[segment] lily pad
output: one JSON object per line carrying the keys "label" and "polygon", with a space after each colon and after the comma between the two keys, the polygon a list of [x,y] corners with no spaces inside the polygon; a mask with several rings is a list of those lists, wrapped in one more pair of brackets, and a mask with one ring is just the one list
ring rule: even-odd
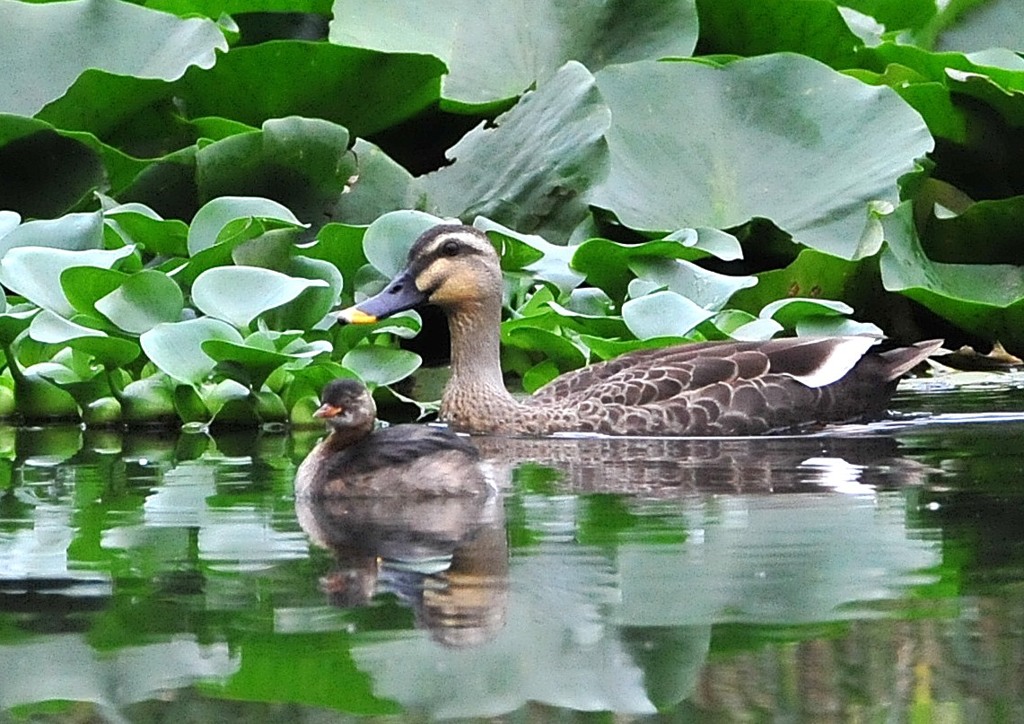
{"label": "lily pad", "polygon": [[887,87],[869,87],[806,57],[783,54],[738,60],[721,67],[695,62],[641,63],[605,68],[596,75],[598,86],[612,111],[614,122],[607,136],[612,166],[606,181],[595,191],[594,204],[612,212],[626,225],[637,230],[667,232],[684,226],[730,229],[756,217],[768,218],[797,241],[830,254],[853,260],[876,253],[881,240],[874,233],[871,204],[899,202],[897,179],[917,168],[916,160],[931,150],[933,143],[923,119]]}

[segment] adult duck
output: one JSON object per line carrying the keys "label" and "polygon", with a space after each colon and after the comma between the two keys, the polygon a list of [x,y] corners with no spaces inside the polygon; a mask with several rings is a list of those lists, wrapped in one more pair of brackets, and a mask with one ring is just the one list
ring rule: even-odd
{"label": "adult duck", "polygon": [[498,254],[484,233],[467,225],[439,225],[421,235],[410,248],[407,266],[379,294],[339,313],[340,321],[364,324],[427,303],[439,306],[447,316],[451,334],[452,375],[442,396],[441,418],[457,429],[475,433],[548,434],[558,432],[592,432],[616,435],[748,435],[782,431],[816,423],[857,419],[883,412],[901,376],[942,346],[939,339],[881,352],[869,351],[879,340],[866,336],[823,338],[789,338],[757,342],[708,342],[637,351],[562,375],[525,399],[514,398],[504,387],[499,354],[503,283]]}
{"label": "adult duck", "polygon": [[321,395],[322,404],[313,415],[326,421],[329,435],[316,445],[299,466],[295,480],[296,497],[372,496],[377,497],[400,496],[482,495],[488,493],[489,485],[477,462],[478,454],[472,443],[443,428],[411,424],[391,426],[375,431],[376,407],[369,391],[362,383],[351,379],[340,379],[327,383]]}

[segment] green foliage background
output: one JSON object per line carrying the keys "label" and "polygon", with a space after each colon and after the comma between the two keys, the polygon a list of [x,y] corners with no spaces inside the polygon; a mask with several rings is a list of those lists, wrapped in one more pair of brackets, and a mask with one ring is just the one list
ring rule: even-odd
{"label": "green foliage background", "polygon": [[6,293],[0,313],[0,412],[33,419],[80,417],[90,424],[308,422],[320,387],[335,375],[354,375],[384,389],[378,397],[427,410],[436,394],[418,372],[422,355],[398,345],[421,330],[416,313],[360,329],[336,326],[330,313],[379,289],[417,233],[444,217],[484,227],[501,250],[508,283],[505,367],[532,390],[564,370],[640,347],[680,341],[880,330],[900,340],[942,335],[954,342],[1002,340],[1011,351],[1024,352],[1024,64],[1019,2],[859,0],[840,7],[829,0],[536,0],[525,2],[390,0],[386,3],[166,0],[137,4],[106,0],[36,3],[0,0],[0,281]]}

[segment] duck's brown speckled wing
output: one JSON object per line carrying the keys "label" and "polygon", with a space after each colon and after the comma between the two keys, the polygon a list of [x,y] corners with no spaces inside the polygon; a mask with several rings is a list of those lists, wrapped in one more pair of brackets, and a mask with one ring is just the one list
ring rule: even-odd
{"label": "duck's brown speckled wing", "polygon": [[[641,351],[562,376],[537,392],[529,401],[551,424],[548,431],[573,429],[611,434],[702,435],[758,434],[813,422],[843,420],[882,410],[894,386],[893,361],[876,354],[863,355],[871,340],[851,338],[795,338],[756,343],[746,342],[708,343]],[[925,352],[919,350],[910,356],[924,357]]]}

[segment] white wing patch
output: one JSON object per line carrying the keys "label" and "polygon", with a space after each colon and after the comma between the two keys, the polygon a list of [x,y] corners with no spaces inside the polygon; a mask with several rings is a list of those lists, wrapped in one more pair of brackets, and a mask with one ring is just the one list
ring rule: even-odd
{"label": "white wing patch", "polygon": [[[828,355],[817,368],[807,374],[801,375],[792,375],[795,379],[812,388],[824,387],[837,381],[847,374],[860,360],[869,348],[881,341],[876,337],[864,335],[835,338]],[[812,340],[817,343],[821,340]]]}

